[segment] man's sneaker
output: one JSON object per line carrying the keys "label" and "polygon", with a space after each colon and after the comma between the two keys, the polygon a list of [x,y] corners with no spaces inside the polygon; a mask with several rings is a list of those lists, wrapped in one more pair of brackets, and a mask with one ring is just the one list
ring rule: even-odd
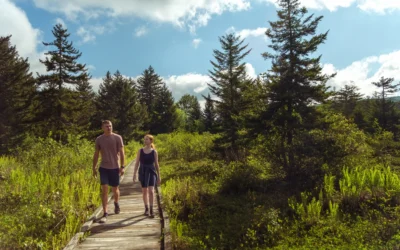
{"label": "man's sneaker", "polygon": [[114,202],[114,210],[115,214],[119,214],[120,213],[120,209],[119,204]]}
{"label": "man's sneaker", "polygon": [[106,212],[101,219],[100,218],[99,223],[106,223],[108,214]]}

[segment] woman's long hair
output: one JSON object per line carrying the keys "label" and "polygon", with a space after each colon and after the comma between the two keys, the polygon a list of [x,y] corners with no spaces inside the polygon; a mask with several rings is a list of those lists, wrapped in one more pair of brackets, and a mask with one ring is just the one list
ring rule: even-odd
{"label": "woman's long hair", "polygon": [[154,142],[154,137],[150,134],[146,134],[145,137],[148,137],[150,139],[151,143],[151,149],[152,147],[155,151],[156,148]]}

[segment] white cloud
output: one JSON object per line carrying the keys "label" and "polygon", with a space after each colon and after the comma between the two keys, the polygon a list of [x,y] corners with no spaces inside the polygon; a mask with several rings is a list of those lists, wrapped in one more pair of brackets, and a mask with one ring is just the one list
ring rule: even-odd
{"label": "white cloud", "polygon": [[96,18],[101,16],[118,17],[136,17],[154,21],[171,23],[179,27],[189,27],[190,24],[193,28],[190,30],[194,32],[195,28],[207,25],[212,15],[219,15],[227,11],[233,12],[247,10],[250,8],[250,0],[171,0],[167,1],[163,0],[154,0],[150,1],[136,0],[127,1],[125,0],[115,0],[111,1],[107,0],[70,0],[66,1],[44,0],[33,0],[36,6],[55,13],[62,13],[68,18],[73,20],[82,15],[87,18]]}
{"label": "white cloud", "polygon": [[56,24],[60,24],[65,28],[67,28],[67,26],[63,19],[61,18],[56,18],[55,23]]}
{"label": "white cloud", "polygon": [[257,75],[254,68],[250,63],[246,63],[245,65],[247,74],[248,74],[248,76],[254,79],[258,78],[257,77]]}
{"label": "white cloud", "polygon": [[241,36],[242,39],[252,36],[255,37],[266,37],[265,33],[267,29],[268,28],[262,28],[260,27],[252,30],[250,29],[244,29],[237,32],[237,34]]}
{"label": "white cloud", "polygon": [[42,39],[40,30],[33,28],[27,17],[26,13],[12,2],[8,0],[0,0],[0,23],[4,25],[0,25],[0,36],[5,36],[12,35],[11,40],[12,45],[15,45],[19,55],[25,58],[27,57],[30,64],[30,68],[32,72],[45,73],[45,68],[43,64],[39,62],[39,58],[44,59],[44,53],[38,51],[38,46]]}
{"label": "white cloud", "polygon": [[93,41],[96,39],[96,36],[91,32],[85,28],[81,26],[78,30],[76,34],[82,38],[81,43],[85,43]]}
{"label": "white cloud", "polygon": [[203,40],[196,38],[198,39],[193,39],[192,41],[192,45],[195,46],[193,47],[197,49],[199,45],[202,41]]}
{"label": "white cloud", "polygon": [[[400,1],[396,0],[300,0],[301,4],[306,7],[312,9],[327,9],[331,11],[335,11],[339,8],[346,8],[356,4],[358,8],[364,11],[374,12],[382,14],[396,10],[400,10]],[[272,3],[277,6],[277,0],[258,0],[261,1],[268,2]]]}
{"label": "white cloud", "polygon": [[241,39],[245,39],[251,37],[260,37],[264,38],[265,41],[268,41],[268,37],[265,34],[267,28],[263,28],[261,27],[254,29],[244,29],[237,31],[235,27],[232,26],[226,30],[225,33],[235,33],[235,35],[239,35]]}
{"label": "white cloud", "polygon": [[77,35],[81,37],[82,41],[81,39],[80,43],[85,43],[92,42],[96,40],[96,35],[101,35],[105,33],[106,29],[106,27],[102,25],[90,25],[92,26],[87,26],[85,27],[81,26],[77,31]]}
{"label": "white cloud", "polygon": [[[325,73],[332,73],[337,72],[336,77],[332,79],[327,83],[338,90],[346,84],[350,84],[352,80],[359,88],[361,92],[366,96],[371,96],[378,89],[371,83],[378,81],[382,77],[393,77],[398,82],[400,79],[400,50],[391,53],[378,56],[371,56],[355,62],[343,69],[337,69],[331,64],[325,64],[323,68]],[[378,65],[376,72],[372,72],[374,66],[375,69]]]}
{"label": "white cloud", "polygon": [[148,29],[144,26],[141,26],[135,29],[135,35],[136,37],[140,37],[146,35],[148,33]]}
{"label": "white cloud", "polygon": [[172,92],[177,102],[184,94],[189,94],[196,95],[198,98],[202,96],[200,95],[208,93],[208,87],[207,83],[211,83],[209,76],[195,73],[188,73],[183,75],[175,75],[169,76],[164,79],[167,85]]}
{"label": "white cloud", "polygon": [[99,89],[100,84],[103,82],[103,78],[101,77],[92,77],[90,81],[90,83],[92,86],[93,90],[97,93]]}

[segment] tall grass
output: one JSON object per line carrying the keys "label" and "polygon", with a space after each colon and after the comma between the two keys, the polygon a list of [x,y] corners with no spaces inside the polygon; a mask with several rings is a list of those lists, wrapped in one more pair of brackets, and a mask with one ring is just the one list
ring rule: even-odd
{"label": "tall grass", "polygon": [[192,161],[204,159],[209,157],[211,152],[213,141],[217,136],[209,133],[197,134],[185,132],[175,132],[170,134],[164,134],[158,135],[155,139],[155,143],[158,149],[161,160],[184,160],[189,162]]}
{"label": "tall grass", "polygon": [[[92,162],[94,150],[94,143],[71,136],[67,144],[62,144],[50,139],[28,138],[22,146],[16,150],[16,157],[0,157],[0,174],[4,180],[0,182],[2,190],[0,197],[0,202],[2,209],[0,216],[0,249],[62,249],[80,228],[82,224],[100,203],[100,189],[99,180],[92,177]],[[127,163],[134,157],[134,152],[138,146],[136,142],[126,147]]]}
{"label": "tall grass", "polygon": [[[160,155],[163,179],[162,190],[170,219],[174,246],[178,249],[399,249],[400,243],[400,219],[398,206],[400,202],[400,182],[397,173],[380,161],[374,159],[370,160],[370,154],[363,151],[366,147],[355,147],[357,150],[347,152],[344,160],[340,159],[335,163],[335,169],[331,169],[333,165],[322,161],[321,181],[315,187],[301,190],[295,189],[277,174],[265,157],[249,157],[246,163],[215,161],[215,157],[211,157],[212,139],[218,136],[207,135],[203,138],[196,134],[177,133],[170,135],[160,135],[155,138]],[[341,137],[346,145],[348,137]],[[343,149],[343,145],[337,146]]]}

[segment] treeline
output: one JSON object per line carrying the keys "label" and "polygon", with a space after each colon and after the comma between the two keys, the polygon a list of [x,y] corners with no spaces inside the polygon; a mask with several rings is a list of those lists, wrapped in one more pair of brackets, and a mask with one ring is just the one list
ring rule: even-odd
{"label": "treeline", "polygon": [[123,76],[118,70],[114,73],[107,72],[96,94],[89,82],[91,77],[85,64],[77,62],[82,53],[73,47],[68,31],[58,23],[53,29],[54,41],[42,43],[50,49],[46,54],[47,58],[41,61],[46,67],[48,73],[34,75],[30,72],[27,60],[19,56],[16,47],[10,45],[10,36],[0,38],[0,131],[0,153],[7,153],[18,145],[28,134],[40,137],[50,137],[64,142],[69,134],[75,134],[92,139],[99,133],[101,119],[113,120],[114,129],[124,137],[126,141],[139,138],[145,133],[160,134],[174,131],[205,132],[217,133],[221,135],[215,144],[215,151],[228,161],[243,158],[248,154],[248,144],[261,137],[269,159],[284,169],[289,178],[298,176],[308,152],[320,152],[320,145],[310,146],[311,139],[309,132],[315,129],[322,129],[328,125],[322,120],[333,112],[342,113],[348,121],[353,121],[360,129],[372,134],[383,129],[392,132],[396,141],[399,136],[399,110],[389,96],[397,92],[399,85],[391,78],[383,78],[373,83],[378,89],[373,97],[364,99],[354,82],[337,91],[332,91],[325,83],[335,75],[323,75],[320,60],[322,56],[314,56],[318,46],[326,41],[329,32],[318,34],[317,29],[322,17],[307,16],[307,10],[301,7],[298,0],[282,0],[277,22],[270,22],[271,28],[267,30],[266,35],[270,41],[269,50],[261,55],[272,62],[272,68],[255,79],[250,78],[245,69],[246,56],[251,52],[244,40],[232,33],[219,37],[221,49],[215,49],[209,75],[212,81],[208,83],[211,94],[203,97],[206,101],[204,110],[200,109],[199,101],[195,96],[187,94],[176,102],[162,79],[150,65],[137,80]]}
{"label": "treeline", "polygon": [[196,97],[191,95],[185,95],[176,103],[170,91],[161,77],[157,74],[152,66],[146,68],[137,80],[123,76],[118,70],[114,73],[107,72],[96,94],[90,83],[91,78],[86,65],[77,62],[83,54],[73,47],[73,42],[69,41],[70,33],[58,23],[53,29],[54,41],[42,43],[49,48],[45,60],[40,60],[46,67],[47,73],[34,76],[30,71],[30,66],[27,60],[19,56],[17,48],[11,45],[10,36],[0,38],[0,133],[0,154],[8,153],[17,146],[29,135],[40,137],[51,137],[57,141],[66,142],[69,135],[78,135],[84,138],[92,139],[98,134],[102,118],[112,120],[115,130],[123,136],[126,141],[137,139],[147,132],[154,134],[167,133],[177,130],[184,130],[196,132],[207,130],[210,126],[207,117],[214,117],[208,113],[204,115]]}

